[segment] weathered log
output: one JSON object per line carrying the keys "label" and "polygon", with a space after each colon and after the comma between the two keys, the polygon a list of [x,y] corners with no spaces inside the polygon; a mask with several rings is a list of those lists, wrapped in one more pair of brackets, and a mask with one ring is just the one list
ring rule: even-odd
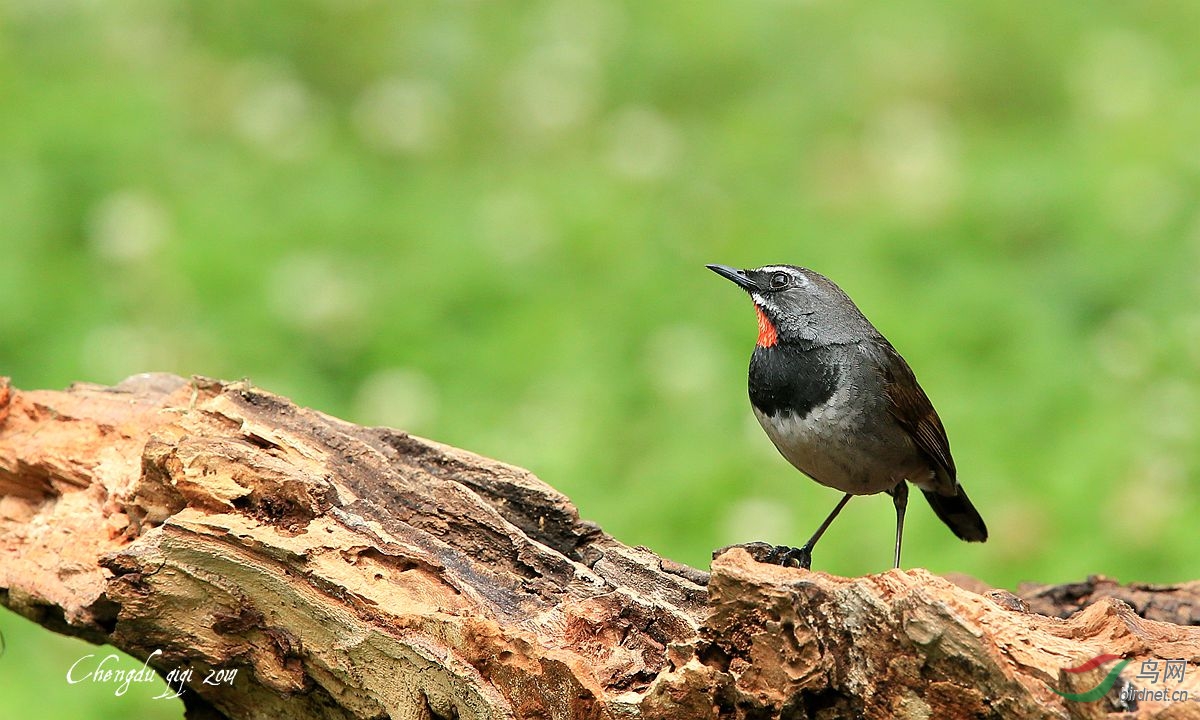
{"label": "weathered log", "polygon": [[[1183,659],[1185,675],[1169,689],[1200,693],[1200,628],[1196,627],[1197,586],[1128,586],[1092,579],[1086,587],[1028,588],[1018,596],[911,569],[853,579],[757,563],[754,546],[734,548],[714,559],[710,575],[618,542],[580,517],[568,499],[523,470],[394,430],[346,423],[245,384],[143,374],[112,388],[78,384],[64,392],[15,390],[0,378],[0,601],[50,629],[117,646],[165,674],[176,667],[238,669],[235,683],[211,686],[192,680],[183,695],[190,718],[576,718],[1101,717],[1124,708],[1119,690],[1136,685],[1136,660]],[[1061,671],[1105,652],[1135,661],[1106,695],[1095,703],[1066,700],[1052,689],[1079,693],[1100,683],[1111,664],[1078,675]],[[1200,718],[1197,703],[1141,702],[1134,717]]]}

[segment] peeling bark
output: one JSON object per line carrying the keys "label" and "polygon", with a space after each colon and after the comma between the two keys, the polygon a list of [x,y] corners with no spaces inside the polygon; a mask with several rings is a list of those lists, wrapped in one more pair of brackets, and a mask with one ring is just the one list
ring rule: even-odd
{"label": "peeling bark", "polygon": [[[142,374],[111,388],[78,384],[64,392],[15,390],[0,378],[0,601],[54,631],[113,644],[161,671],[180,666],[239,669],[232,686],[190,683],[184,697],[191,718],[576,718],[1105,717],[1122,709],[1115,694],[1137,674],[1135,661],[1105,698],[1087,704],[1064,700],[1050,688],[1078,692],[1097,686],[1110,666],[1077,675],[1061,671],[1104,652],[1130,659],[1183,659],[1187,664],[1182,688],[1200,696],[1200,634],[1196,583],[1167,587],[1119,584],[1099,577],[1068,586],[1023,587],[1019,596],[962,579],[952,582],[919,569],[850,578],[760,564],[754,544],[720,552],[708,574],[620,543],[580,517],[568,499],[522,469],[390,429],[354,426],[242,383]],[[1127,717],[1200,718],[1200,705],[1143,702]]]}

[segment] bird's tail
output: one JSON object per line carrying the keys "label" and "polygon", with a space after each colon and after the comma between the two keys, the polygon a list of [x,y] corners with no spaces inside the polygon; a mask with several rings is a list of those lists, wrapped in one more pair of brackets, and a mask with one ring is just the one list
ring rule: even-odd
{"label": "bird's tail", "polygon": [[983,519],[970,501],[960,485],[955,495],[942,495],[929,490],[922,491],[937,516],[962,540],[973,542],[984,542],[987,538],[987,529]]}

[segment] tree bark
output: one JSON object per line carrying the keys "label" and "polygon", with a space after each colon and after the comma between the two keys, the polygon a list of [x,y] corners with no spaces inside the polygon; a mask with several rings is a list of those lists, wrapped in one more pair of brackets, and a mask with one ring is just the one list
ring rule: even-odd
{"label": "tree bark", "polygon": [[[710,575],[620,543],[580,516],[567,498],[522,469],[390,429],[354,426],[242,383],[141,374],[112,388],[78,384],[65,391],[17,391],[0,378],[0,601],[54,631],[114,644],[165,675],[177,667],[197,669],[182,696],[192,718],[838,718],[842,717],[1023,718],[1200,717],[1197,703],[1122,702],[1117,695],[1128,686],[1200,693],[1200,584],[1125,587],[1100,577],[1068,586],[1022,588],[1019,596],[965,579],[947,580],[920,569],[849,578],[758,563],[759,545],[732,547],[714,558]],[[1068,701],[1053,691],[1082,692],[1100,684],[1113,662],[1086,673],[1063,672],[1103,653],[1133,661],[1097,702]],[[1152,686],[1137,677],[1139,660],[1182,659],[1184,679]],[[233,683],[209,685],[200,681],[207,670],[238,670]]]}

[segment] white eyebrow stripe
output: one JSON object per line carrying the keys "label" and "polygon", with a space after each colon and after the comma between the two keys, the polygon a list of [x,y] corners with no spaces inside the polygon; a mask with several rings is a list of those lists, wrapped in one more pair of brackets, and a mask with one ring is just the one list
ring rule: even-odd
{"label": "white eyebrow stripe", "polygon": [[798,270],[794,267],[786,266],[764,266],[758,270],[768,274],[776,272],[782,272],[795,279],[798,286],[805,286],[810,282],[803,272]]}

